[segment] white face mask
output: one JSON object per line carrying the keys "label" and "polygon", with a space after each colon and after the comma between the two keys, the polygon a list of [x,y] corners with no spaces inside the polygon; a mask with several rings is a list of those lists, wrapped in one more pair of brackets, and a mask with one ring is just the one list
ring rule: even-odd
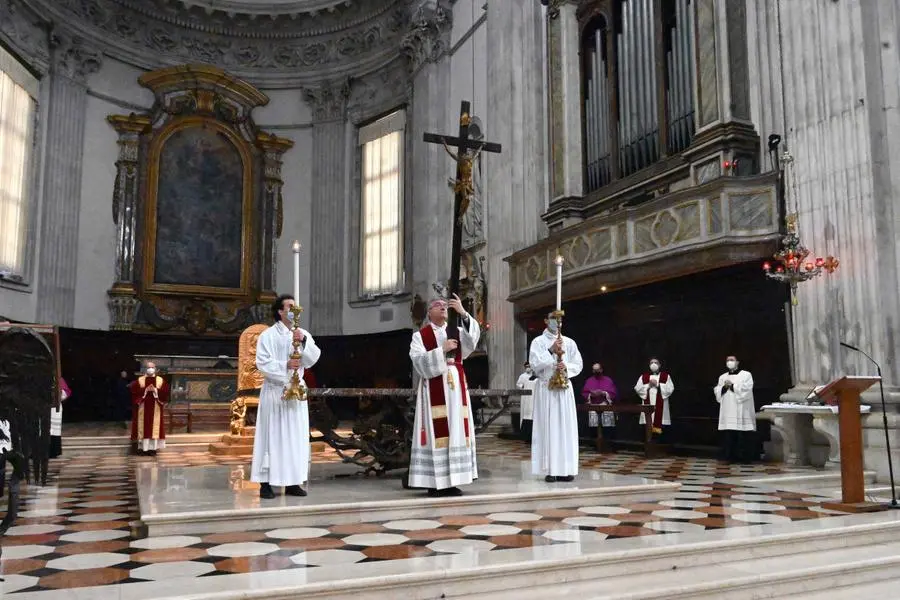
{"label": "white face mask", "polygon": [[654,362],[649,365],[651,371],[655,373],[656,372],[659,370],[659,364]]}
{"label": "white face mask", "polygon": [[156,369],[154,368],[147,368],[146,370],[146,374],[151,377],[155,375],[156,371]]}
{"label": "white face mask", "polygon": [[547,323],[547,327],[550,332],[555,333],[557,332],[558,328],[558,324],[556,319],[549,319]]}
{"label": "white face mask", "polygon": [[737,366],[737,362],[733,360],[730,360],[726,362],[726,367],[730,370],[735,370]]}
{"label": "white face mask", "polygon": [[525,370],[526,373],[530,374],[532,371],[533,370],[529,367],[526,367]]}

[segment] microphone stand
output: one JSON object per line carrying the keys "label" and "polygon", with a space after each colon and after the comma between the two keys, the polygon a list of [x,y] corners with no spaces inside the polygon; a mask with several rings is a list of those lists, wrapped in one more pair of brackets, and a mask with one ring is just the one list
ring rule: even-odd
{"label": "microphone stand", "polygon": [[895,509],[899,509],[895,486],[889,437],[889,432],[887,418],[886,402],[883,387],[882,372],[880,366],[874,359],[861,349],[846,343],[840,341],[840,346],[859,352],[875,365],[879,379],[879,384],[882,408],[883,427],[885,438],[892,498],[890,506]]}

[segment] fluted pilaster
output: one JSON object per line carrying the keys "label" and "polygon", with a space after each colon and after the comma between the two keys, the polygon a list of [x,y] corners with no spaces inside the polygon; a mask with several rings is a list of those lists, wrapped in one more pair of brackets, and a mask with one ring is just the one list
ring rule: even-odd
{"label": "fluted pilaster", "polygon": [[[488,3],[487,36],[492,42],[493,51],[488,56],[488,108],[485,127],[489,140],[502,143],[503,151],[500,155],[484,155],[487,178],[486,206],[488,274],[488,314],[491,325],[488,341],[491,387],[510,387],[514,381],[526,352],[526,333],[516,322],[513,304],[507,301],[510,288],[509,265],[503,260],[514,251],[538,241],[545,231],[540,216],[545,209],[548,193],[543,175],[549,162],[546,150],[543,71],[544,29],[543,9],[538,2],[526,2],[514,6]],[[561,16],[568,10],[563,5]]]}
{"label": "fluted pilaster", "polygon": [[434,295],[432,284],[437,283],[445,285],[449,277],[452,224],[453,193],[447,182],[455,176],[455,164],[440,145],[423,143],[421,131],[456,135],[458,127],[458,107],[449,106],[447,93],[450,83],[450,60],[440,60],[416,71],[413,82],[412,125],[417,133],[413,141],[411,161],[412,177],[413,249],[413,292],[426,299]]}
{"label": "fluted pilaster", "polygon": [[50,89],[47,116],[46,154],[42,204],[37,321],[72,327],[74,318],[75,284],[77,275],[79,219],[81,202],[82,164],[86,99],[85,78],[100,69],[100,55],[82,45],[79,40],[52,36],[52,63],[49,78]]}
{"label": "fluted pilaster", "polygon": [[[583,196],[583,184],[582,110],[579,47],[580,41],[578,21],[576,14],[577,7],[575,2],[554,2],[550,10],[548,33],[548,47],[551,94],[550,100],[552,160],[549,166],[552,174],[552,199],[557,200]],[[535,55],[533,66],[542,64],[541,55]],[[491,7],[489,4],[489,31],[493,30],[490,23]],[[494,23],[498,31],[504,26],[500,23]],[[497,20],[502,19],[498,13]]]}
{"label": "fluted pilaster", "polygon": [[311,174],[312,180],[310,296],[309,320],[313,335],[340,335],[342,331],[343,291],[344,271],[345,177],[346,152],[345,119],[346,102],[350,91],[347,81],[304,90],[304,100],[312,106],[314,118]]}
{"label": "fluted pilaster", "polygon": [[[759,120],[763,140],[771,133],[785,134],[785,146],[794,158],[792,176],[786,181],[789,209],[799,210],[800,235],[813,254],[837,256],[841,262],[839,270],[799,286],[799,305],[793,309],[793,342],[796,388],[805,389],[839,375],[875,372],[863,357],[839,347],[841,340],[864,349],[883,365],[886,386],[900,383],[895,357],[900,316],[896,291],[898,287],[894,180],[900,179],[900,123],[891,115],[896,115],[897,76],[881,62],[897,63],[897,51],[892,44],[882,47],[882,36],[894,40],[884,28],[895,27],[892,2],[854,2],[824,3],[809,1],[752,0],[746,7],[753,37],[750,43],[751,72],[772,74],[755,93],[753,111]],[[781,83],[778,31],[779,15],[783,42],[785,122],[781,122],[779,90]]]}

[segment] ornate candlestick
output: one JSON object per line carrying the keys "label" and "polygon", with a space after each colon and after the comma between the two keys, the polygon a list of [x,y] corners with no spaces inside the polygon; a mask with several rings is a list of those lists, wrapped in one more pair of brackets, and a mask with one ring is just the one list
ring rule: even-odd
{"label": "ornate candlestick", "polygon": [[[307,396],[307,390],[305,385],[301,383],[299,375],[299,369],[295,369],[292,374],[289,385],[285,388],[283,398],[285,400],[290,400],[305,401]],[[293,325],[293,332],[299,328],[300,317],[300,313],[303,309],[295,304],[294,309],[290,315]],[[289,358],[296,360],[300,360],[302,356],[300,349],[301,341],[294,339],[292,343],[293,345],[293,351]]]}
{"label": "ornate candlestick", "polygon": [[[556,353],[557,359],[557,363],[562,361],[564,353],[562,346],[562,321],[565,313],[561,308],[562,272],[562,267],[564,260],[562,256],[558,255],[554,261],[557,273],[556,292],[556,310],[551,315],[557,322],[557,341],[559,345],[559,349]],[[548,383],[548,389],[555,390],[562,390],[568,388],[569,382],[566,372],[561,372],[554,367],[554,372]]]}

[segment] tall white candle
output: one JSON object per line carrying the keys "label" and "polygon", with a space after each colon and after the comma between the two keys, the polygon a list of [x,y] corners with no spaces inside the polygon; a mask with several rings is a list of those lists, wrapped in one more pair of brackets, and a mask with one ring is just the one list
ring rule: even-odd
{"label": "tall white candle", "polygon": [[300,299],[300,286],[299,282],[300,274],[300,257],[299,257],[301,246],[300,242],[298,240],[294,240],[292,245],[293,255],[293,292],[295,303],[299,303]]}
{"label": "tall white candle", "polygon": [[562,285],[562,273],[563,257],[560,255],[558,255],[555,260],[557,274],[556,297],[556,310],[559,311],[561,310]]}

